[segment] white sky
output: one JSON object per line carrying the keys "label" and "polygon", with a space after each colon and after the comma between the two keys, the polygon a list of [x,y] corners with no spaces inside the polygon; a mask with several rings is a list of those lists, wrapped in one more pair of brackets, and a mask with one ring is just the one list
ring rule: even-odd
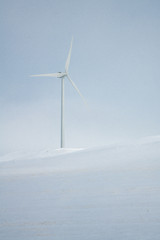
{"label": "white sky", "polygon": [[160,50],[159,44],[160,40],[160,2],[156,0],[129,0],[89,1],[42,0],[36,1],[14,0],[1,0],[1,21],[0,25],[1,35],[1,48],[0,61],[1,67],[0,90],[0,103],[1,115],[0,122],[1,132],[0,136],[1,146],[0,153],[25,148],[42,148],[49,147],[58,148],[60,140],[60,80],[47,78],[33,79],[28,76],[33,74],[63,71],[72,35],[74,39],[69,71],[72,78],[89,103],[90,109],[86,109],[81,100],[70,84],[66,82],[65,102],[66,147],[87,147],[106,144],[119,141],[129,140],[146,136],[160,134],[160,110],[159,106],[160,98],[159,90],[160,86],[160,72],[159,68]]}

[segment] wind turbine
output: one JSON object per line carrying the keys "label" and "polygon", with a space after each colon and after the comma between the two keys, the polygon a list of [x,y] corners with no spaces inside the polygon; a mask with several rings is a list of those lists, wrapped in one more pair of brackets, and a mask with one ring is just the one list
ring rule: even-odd
{"label": "wind turbine", "polygon": [[31,75],[31,77],[56,77],[61,79],[61,142],[60,147],[63,148],[64,148],[64,79],[66,76],[74,88],[83,100],[86,103],[84,98],[75,84],[71,79],[68,73],[69,66],[70,62],[72,48],[73,38],[72,38],[70,47],[68,56],[66,62],[65,67],[65,71],[63,72],[52,73],[46,74]]}

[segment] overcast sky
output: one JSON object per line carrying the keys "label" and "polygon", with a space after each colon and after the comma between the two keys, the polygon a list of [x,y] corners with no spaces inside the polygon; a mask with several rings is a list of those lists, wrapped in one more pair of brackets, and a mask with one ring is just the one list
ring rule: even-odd
{"label": "overcast sky", "polygon": [[0,41],[1,50],[0,59],[1,68],[0,89],[0,107],[1,111],[0,128],[1,153],[23,149],[34,148],[58,148],[60,143],[60,80],[55,78],[29,78],[31,74],[49,73],[63,71],[68,53],[72,36],[74,37],[69,73],[71,77],[87,100],[90,109],[87,109],[78,95],[65,78],[65,105],[66,147],[88,147],[104,145],[111,143],[126,141],[147,136],[160,135],[160,96],[159,92],[160,86],[160,69],[159,65],[160,53],[160,0],[84,0],[79,1],[73,0],[1,0],[0,14],[1,18],[0,25],[1,36]]}

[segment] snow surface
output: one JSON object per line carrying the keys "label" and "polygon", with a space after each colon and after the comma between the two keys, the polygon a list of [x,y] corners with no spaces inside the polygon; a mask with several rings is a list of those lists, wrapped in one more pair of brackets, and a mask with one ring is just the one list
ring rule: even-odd
{"label": "snow surface", "polygon": [[160,139],[153,139],[129,145],[114,145],[101,148],[87,149],[66,149],[50,151],[48,150],[37,153],[23,154],[16,153],[1,157],[0,162],[0,239],[5,240],[34,240],[39,239],[48,240],[52,239],[57,240],[92,240],[97,240],[102,239],[111,240],[115,240],[119,239],[124,240],[160,240]]}

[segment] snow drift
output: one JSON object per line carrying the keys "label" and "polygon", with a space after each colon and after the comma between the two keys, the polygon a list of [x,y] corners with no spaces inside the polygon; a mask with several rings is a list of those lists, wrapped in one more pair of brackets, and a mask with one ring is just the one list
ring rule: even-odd
{"label": "snow drift", "polygon": [[124,239],[128,240],[137,239],[145,239],[160,240],[160,209],[159,205],[160,199],[160,141],[156,138],[149,141],[147,140],[132,145],[110,146],[107,147],[81,150],[77,149],[76,151],[70,150],[47,151],[36,154],[30,154],[28,158],[17,154],[1,157],[0,162],[0,188],[1,196],[0,201],[1,207],[0,214],[1,224],[0,239],[12,240],[29,239],[55,239],[59,240],[86,239],[113,239]]}

